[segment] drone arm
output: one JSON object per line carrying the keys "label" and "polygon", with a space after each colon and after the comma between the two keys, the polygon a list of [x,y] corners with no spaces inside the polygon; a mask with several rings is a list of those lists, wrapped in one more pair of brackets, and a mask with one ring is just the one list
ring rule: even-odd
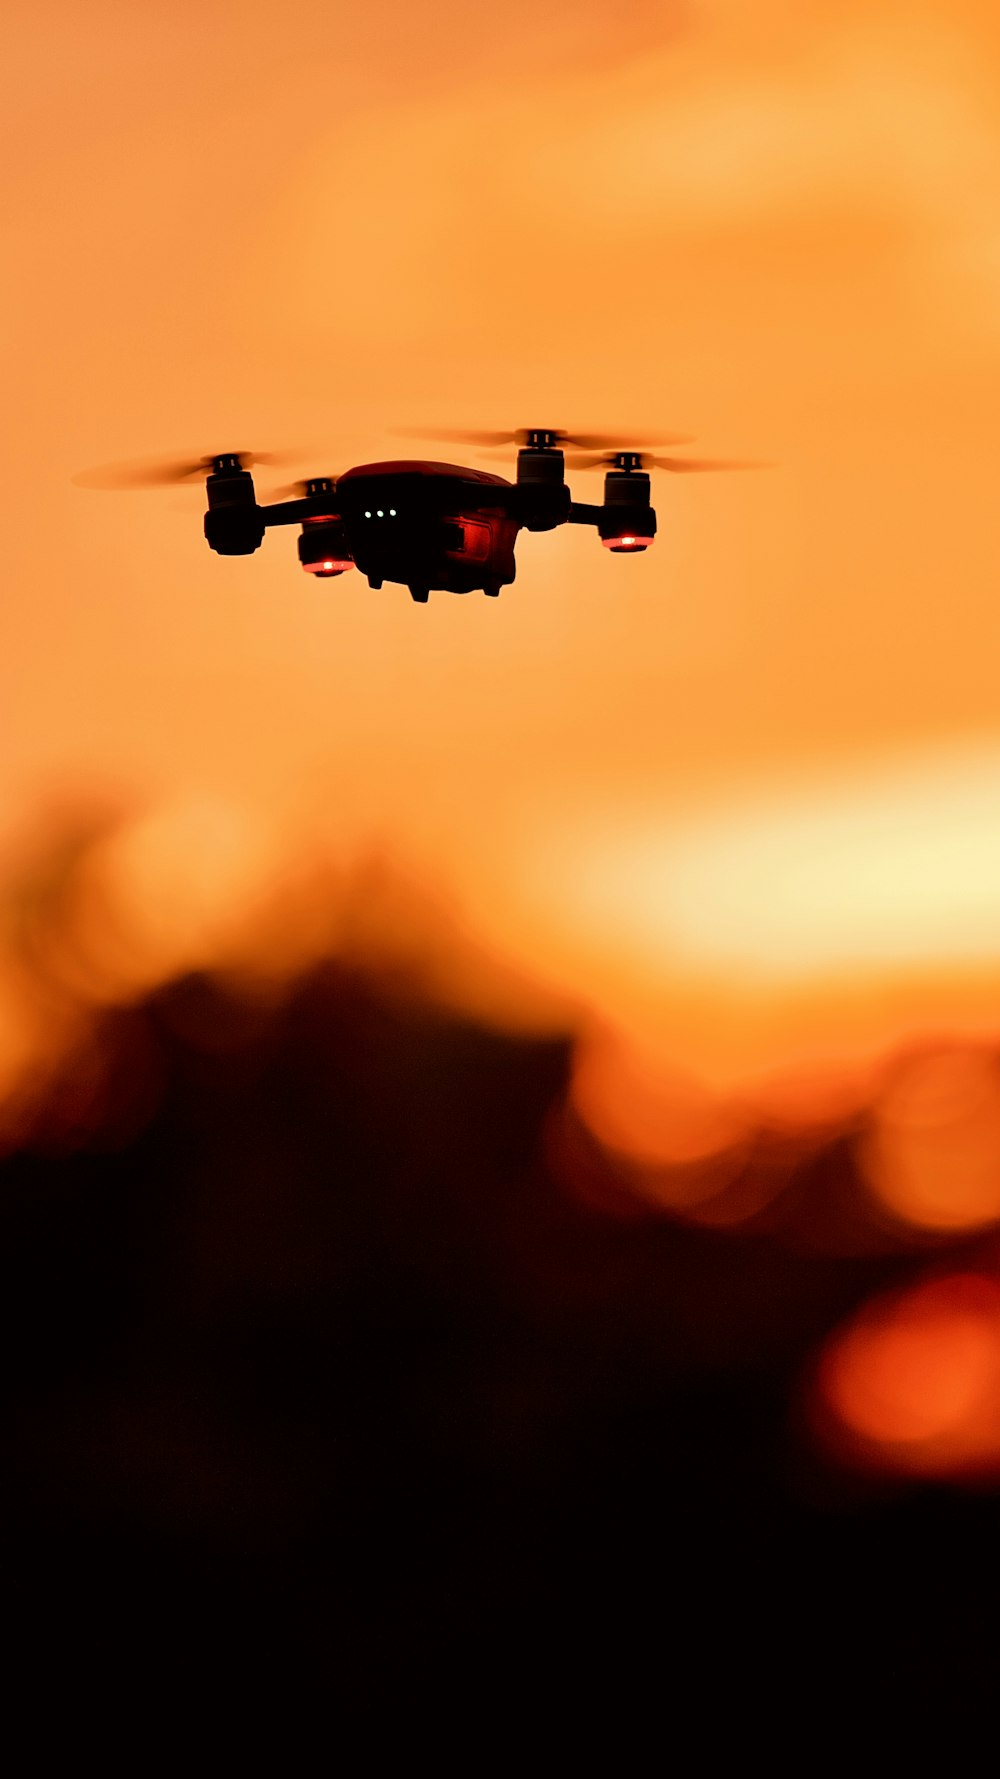
{"label": "drone arm", "polygon": [[323,519],[339,519],[342,515],[336,511],[331,511],[331,500],[329,495],[306,497],[257,507],[265,527],[300,524],[308,520]]}
{"label": "drone arm", "polygon": [[588,525],[597,527],[605,510],[603,506],[576,502],[571,502],[568,514],[568,522],[572,524]]}

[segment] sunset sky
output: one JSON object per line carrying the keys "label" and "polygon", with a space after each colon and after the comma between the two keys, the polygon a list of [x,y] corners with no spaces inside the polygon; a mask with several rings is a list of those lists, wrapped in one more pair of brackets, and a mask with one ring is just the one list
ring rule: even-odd
{"label": "sunset sky", "polygon": [[[117,0],[14,0],[4,53],[4,645],[0,655],[0,828],[12,836],[34,812],[78,797],[135,800],[183,859],[215,820],[348,860],[376,849],[404,859],[502,954],[726,1078],[813,1054],[881,1044],[929,1020],[991,1021],[1000,977],[1000,421],[1000,21],[983,0],[625,0],[511,0],[501,9],[382,0],[368,6],[179,0],[149,12]],[[318,583],[299,570],[291,534],[273,534],[252,560],[215,559],[204,545],[196,493],[96,494],[71,483],[81,468],[133,456],[303,446],[302,473],[398,455],[391,429],[421,425],[690,431],[705,454],[766,459],[760,474],[655,480],[660,538],[643,558],[612,559],[583,527],[520,538],[517,581],[497,602],[435,594],[426,610],[355,575]],[[576,498],[600,499],[598,478],[576,472]]]}

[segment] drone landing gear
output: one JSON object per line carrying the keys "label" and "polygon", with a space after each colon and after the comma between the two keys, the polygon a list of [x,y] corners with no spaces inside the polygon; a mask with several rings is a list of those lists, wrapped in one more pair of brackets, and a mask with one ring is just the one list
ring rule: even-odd
{"label": "drone landing gear", "polygon": [[429,589],[424,586],[411,585],[409,587],[410,596],[413,601],[419,603],[427,603],[429,596]]}
{"label": "drone landing gear", "polygon": [[499,596],[501,589],[501,582],[498,580],[492,580],[484,584],[483,591],[486,596],[495,598]]}
{"label": "drone landing gear", "polygon": [[368,583],[369,587],[374,590],[379,590],[383,587],[383,582],[382,578],[368,575]]}

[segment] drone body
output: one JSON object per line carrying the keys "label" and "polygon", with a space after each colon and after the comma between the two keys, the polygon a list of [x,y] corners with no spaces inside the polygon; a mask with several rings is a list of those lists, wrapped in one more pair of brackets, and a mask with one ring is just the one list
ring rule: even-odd
{"label": "drone body", "polygon": [[303,568],[322,577],[335,576],[356,565],[375,588],[388,581],[406,584],[414,600],[425,603],[432,588],[460,594],[480,590],[493,597],[516,577],[514,547],[519,529],[548,530],[568,522],[594,524],[609,548],[632,552],[647,548],[656,533],[656,519],[650,504],[650,484],[636,453],[623,453],[606,475],[604,508],[573,503],[565,479],[565,459],[555,432],[537,429],[523,435],[514,485],[499,475],[451,464],[420,460],[393,460],[354,467],[337,478],[314,478],[304,483],[300,499],[258,506],[251,476],[240,453],[213,458],[207,480],[206,537],[211,547],[221,554],[245,554],[258,548],[268,526],[300,523],[299,555]]}
{"label": "drone body", "polygon": [[417,461],[392,461],[359,466],[339,477],[334,493],[335,514],[305,518],[299,543],[299,557],[304,568],[321,576],[337,575],[354,564],[376,588],[386,581],[405,584],[417,602],[425,602],[431,589],[463,594],[479,590],[494,596],[515,578],[514,545],[520,525],[510,506],[511,485],[501,477],[446,464]]}
{"label": "drone body", "polygon": [[[298,557],[304,570],[323,578],[335,577],[356,566],[376,589],[388,580],[407,586],[414,601],[425,604],[431,590],[496,595],[516,577],[514,549],[519,530],[544,531],[569,523],[591,526],[609,551],[628,554],[643,552],[654,540],[658,524],[650,501],[650,464],[673,472],[749,466],[683,458],[651,458],[604,435],[569,435],[554,429],[530,429],[514,434],[457,434],[478,445],[519,444],[515,483],[486,471],[426,460],[393,460],[357,466],[336,477],[317,476],[296,485],[293,498],[259,504],[249,465],[269,459],[242,452],[221,453],[189,463],[151,467],[117,466],[77,479],[92,487],[146,486],[159,481],[205,479],[207,500],[204,528],[209,547],[221,555],[249,555],[258,549],[270,527],[298,525]],[[605,469],[602,505],[575,502],[566,483],[563,443],[584,448],[568,460],[577,467]]]}

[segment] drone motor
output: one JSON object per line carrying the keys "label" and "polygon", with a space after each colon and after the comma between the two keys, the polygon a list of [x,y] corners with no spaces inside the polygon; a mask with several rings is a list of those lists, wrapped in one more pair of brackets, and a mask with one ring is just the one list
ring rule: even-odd
{"label": "drone motor", "polygon": [[620,451],[612,458],[604,479],[604,509],[597,527],[603,546],[616,553],[637,553],[647,549],[655,537],[657,526],[656,513],[652,510],[650,477],[643,467],[643,458],[639,452]]}
{"label": "drone motor", "polygon": [[298,542],[298,554],[301,565],[307,571],[321,578],[327,578],[342,574],[354,566],[354,559],[350,552],[345,527],[340,519],[328,520],[308,520],[304,522]]}
{"label": "drone motor", "polygon": [[329,512],[318,511],[304,518],[298,543],[298,555],[302,568],[320,578],[330,578],[340,575],[354,566],[345,526],[336,509],[336,488],[333,478],[324,476],[310,478],[297,486],[304,498],[312,503],[329,506]]}
{"label": "drone motor", "polygon": [[249,454],[234,452],[212,456],[205,482],[208,509],[204,518],[204,532],[210,547],[222,555],[242,555],[254,553],[263,542],[265,525],[257,504],[253,478],[245,464],[249,460]]}
{"label": "drone motor", "polygon": [[565,482],[565,464],[564,455],[557,442],[563,435],[551,429],[531,429],[519,436],[524,440],[518,451],[516,476],[518,489],[521,493],[520,512],[525,528],[532,531],[552,530],[566,521],[571,494]]}

